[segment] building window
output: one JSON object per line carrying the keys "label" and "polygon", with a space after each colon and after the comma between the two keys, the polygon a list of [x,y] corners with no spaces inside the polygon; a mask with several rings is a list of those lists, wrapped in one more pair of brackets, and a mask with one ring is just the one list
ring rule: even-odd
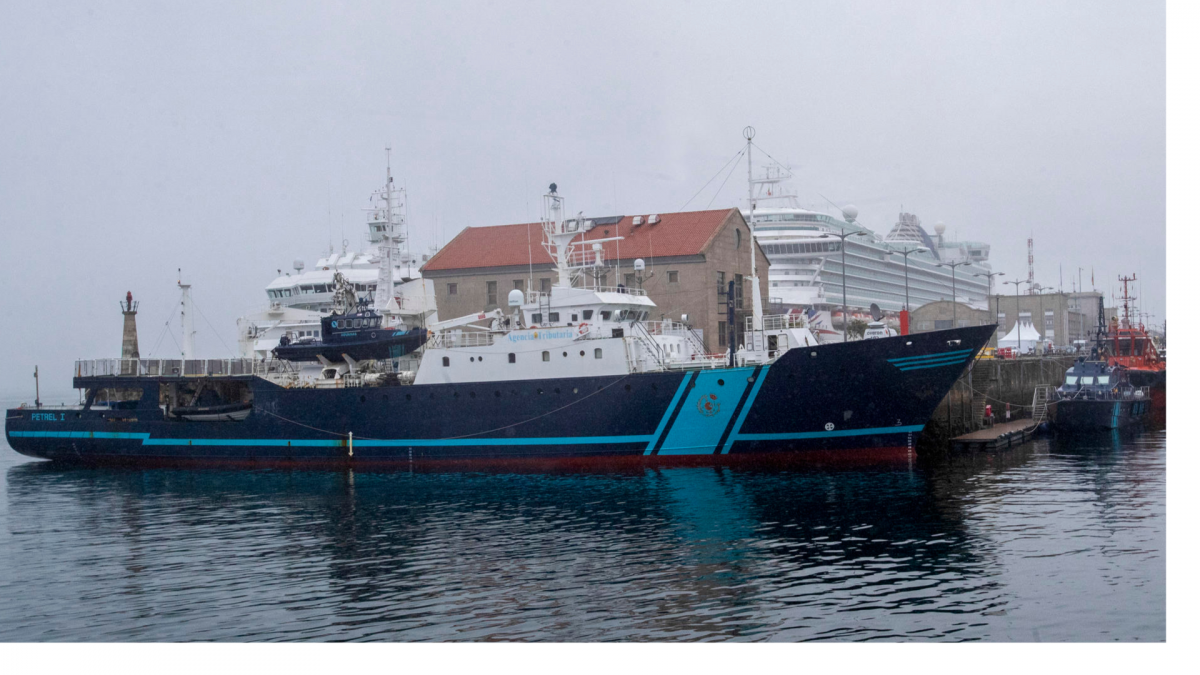
{"label": "building window", "polygon": [[1002,329],[1006,327],[1006,314],[1003,312],[999,312],[997,315],[997,322],[998,326]]}
{"label": "building window", "polygon": [[442,364],[444,367],[448,367],[450,365],[450,361],[449,357],[443,357],[442,360]]}
{"label": "building window", "polygon": [[727,289],[726,288],[726,275],[724,271],[719,271],[716,273],[717,287],[719,293],[725,293]]}
{"label": "building window", "polygon": [[488,281],[486,285],[486,306],[490,308],[498,305],[498,282],[494,281]]}
{"label": "building window", "polygon": [[520,291],[524,292],[525,288],[523,279],[517,279],[513,281],[513,288]]}
{"label": "building window", "polygon": [[543,351],[542,354],[542,360],[547,363],[550,359],[550,353],[547,351]]}
{"label": "building window", "polygon": [[744,277],[740,274],[735,274],[734,280],[735,288],[735,309],[743,309],[743,299]]}
{"label": "building window", "polygon": [[740,228],[735,228],[735,249],[740,249],[742,241],[742,236]]}
{"label": "building window", "polygon": [[667,273],[668,279],[668,283],[673,284],[677,284],[679,281],[679,275],[678,271],[668,271]]}
{"label": "building window", "polygon": [[454,296],[458,295],[458,283],[448,283],[447,285],[448,295]]}
{"label": "building window", "polygon": [[627,287],[633,287],[636,283],[636,278],[634,273],[628,273],[624,275],[624,285]]}
{"label": "building window", "polygon": [[728,342],[728,330],[726,321],[718,321],[717,329],[718,335],[718,346],[727,346]]}
{"label": "building window", "polygon": [[597,360],[602,358],[602,349],[598,348],[597,347],[594,351],[594,356]]}
{"label": "building window", "polygon": [[1054,310],[1046,310],[1045,312],[1044,327],[1048,335],[1053,333],[1055,327],[1054,324]]}
{"label": "building window", "polygon": [[540,292],[545,293],[549,293],[551,289],[551,279],[547,278],[539,278],[539,284]]}
{"label": "building window", "polygon": [[934,320],[934,329],[939,330],[951,329],[953,326],[953,320]]}
{"label": "building window", "polygon": [[509,353],[508,356],[508,362],[511,363],[516,363],[516,357],[515,353]]}

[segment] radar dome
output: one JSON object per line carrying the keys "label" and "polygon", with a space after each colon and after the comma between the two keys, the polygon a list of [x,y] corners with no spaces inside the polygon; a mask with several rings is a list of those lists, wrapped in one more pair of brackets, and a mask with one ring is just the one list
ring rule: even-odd
{"label": "radar dome", "polygon": [[859,214],[857,207],[851,204],[844,207],[841,211],[846,222],[854,222]]}
{"label": "radar dome", "polygon": [[946,226],[943,222],[939,221],[935,225],[934,230],[939,235],[945,234]]}
{"label": "radar dome", "polygon": [[512,289],[508,295],[508,303],[510,307],[520,307],[524,302],[524,297],[522,291],[517,289]]}

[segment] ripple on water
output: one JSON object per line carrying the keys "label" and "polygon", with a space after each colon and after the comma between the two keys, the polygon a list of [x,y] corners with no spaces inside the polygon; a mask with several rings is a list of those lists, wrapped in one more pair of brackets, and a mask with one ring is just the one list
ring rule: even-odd
{"label": "ripple on water", "polygon": [[1165,432],[1150,431],[1075,445],[1044,440],[1010,453],[914,462],[911,467],[832,471],[682,468],[608,474],[358,473],[66,469],[23,460],[4,448],[0,487],[0,640],[406,640],[1163,640],[1165,636]]}

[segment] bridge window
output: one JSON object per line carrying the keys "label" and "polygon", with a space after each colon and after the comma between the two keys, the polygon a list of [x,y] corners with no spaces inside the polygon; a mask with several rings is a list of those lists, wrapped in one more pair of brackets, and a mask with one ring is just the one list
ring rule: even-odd
{"label": "bridge window", "polygon": [[515,353],[509,353],[508,356],[508,362],[511,363],[516,363],[516,357]]}
{"label": "bridge window", "polygon": [[450,361],[449,357],[443,357],[442,359],[442,363],[443,367],[449,367],[450,363]]}
{"label": "bridge window", "polygon": [[582,312],[583,317],[584,321],[591,320],[594,312],[594,310],[588,309]]}
{"label": "bridge window", "polygon": [[550,353],[547,351],[543,351],[542,354],[542,359],[545,363],[546,362],[550,361]]}
{"label": "bridge window", "polygon": [[549,312],[549,323],[555,323],[559,322],[559,312]]}
{"label": "bridge window", "polygon": [[542,319],[542,313],[531,313],[531,322],[535,324],[541,323]]}
{"label": "bridge window", "polygon": [[594,356],[597,360],[602,358],[602,349],[598,348],[597,347],[594,351]]}
{"label": "bridge window", "polygon": [[601,318],[606,321],[611,320],[612,312],[608,310],[601,310]]}

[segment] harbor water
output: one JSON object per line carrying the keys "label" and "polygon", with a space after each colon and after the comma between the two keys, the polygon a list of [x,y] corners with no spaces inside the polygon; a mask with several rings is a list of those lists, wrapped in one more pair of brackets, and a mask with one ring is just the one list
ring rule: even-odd
{"label": "harbor water", "polygon": [[0,443],[0,641],[482,641],[769,641],[1161,641],[1165,639],[1165,431],[1150,429],[1065,443],[1048,437],[1011,451],[842,467],[802,468],[706,467],[553,472],[435,471],[128,470],[65,468],[21,457]]}

